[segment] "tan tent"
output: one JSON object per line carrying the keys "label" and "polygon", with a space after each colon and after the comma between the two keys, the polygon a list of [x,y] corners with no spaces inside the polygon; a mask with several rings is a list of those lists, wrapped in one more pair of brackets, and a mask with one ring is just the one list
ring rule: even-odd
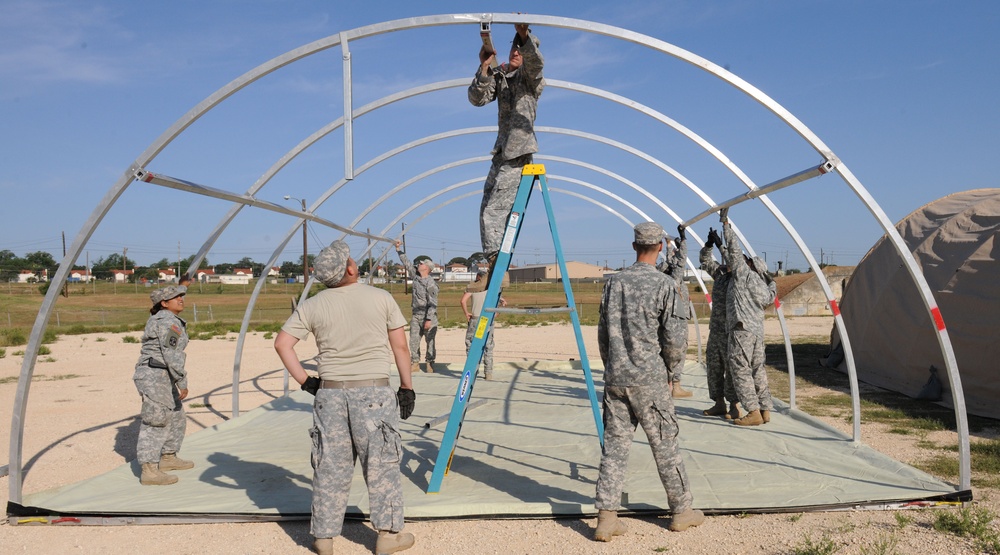
{"label": "tan tent", "polygon": [[[895,225],[919,265],[937,301],[954,348],[969,413],[1000,419],[1000,339],[1000,241],[1000,189],[979,189],[946,196],[918,209]],[[889,241],[883,238],[862,259],[844,292],[841,307],[861,380],[915,397],[929,380],[931,365],[940,370],[939,377],[947,390],[942,400],[949,400],[943,359],[932,323],[899,256]]]}

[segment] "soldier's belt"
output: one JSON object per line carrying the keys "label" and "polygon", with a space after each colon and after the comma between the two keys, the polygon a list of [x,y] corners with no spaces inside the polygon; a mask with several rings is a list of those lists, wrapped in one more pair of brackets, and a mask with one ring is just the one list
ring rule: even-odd
{"label": "soldier's belt", "polygon": [[381,378],[379,379],[357,380],[349,381],[327,380],[321,380],[321,389],[347,389],[363,387],[385,387],[389,386],[389,378]]}

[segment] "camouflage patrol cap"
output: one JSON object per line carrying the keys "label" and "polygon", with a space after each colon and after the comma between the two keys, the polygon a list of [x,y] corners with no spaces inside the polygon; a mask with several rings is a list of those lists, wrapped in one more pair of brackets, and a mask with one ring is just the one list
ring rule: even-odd
{"label": "camouflage patrol cap", "polygon": [[429,271],[433,271],[435,269],[436,265],[429,259],[423,259],[418,262],[418,267],[421,263],[422,264],[426,265]]}
{"label": "camouflage patrol cap", "polygon": [[163,301],[168,301],[179,296],[185,295],[188,287],[181,285],[171,285],[166,287],[157,289],[150,293],[150,298],[153,304],[156,305]]}
{"label": "camouflage patrol cap", "polygon": [[663,227],[654,222],[644,222],[637,224],[634,228],[634,243],[641,245],[654,245],[659,243],[663,240],[664,232]]}
{"label": "camouflage patrol cap", "polygon": [[336,287],[344,278],[350,256],[350,248],[343,240],[337,240],[332,243],[321,251],[314,261],[314,277],[328,287]]}
{"label": "camouflage patrol cap", "polygon": [[754,257],[751,259],[752,267],[756,273],[763,275],[767,270],[767,263],[760,257]]}

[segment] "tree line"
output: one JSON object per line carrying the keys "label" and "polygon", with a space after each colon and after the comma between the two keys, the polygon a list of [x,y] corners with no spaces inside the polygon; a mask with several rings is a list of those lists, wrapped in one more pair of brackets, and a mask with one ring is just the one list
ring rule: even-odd
{"label": "tree line", "polygon": [[[180,275],[188,273],[196,255],[193,254],[179,261],[164,258],[147,265],[141,265],[131,258],[122,253],[113,253],[98,259],[91,264],[90,273],[98,280],[113,280],[115,270],[130,270],[134,272],[126,278],[128,282],[145,279],[151,281],[159,280],[159,270],[172,269]],[[60,266],[51,253],[43,251],[31,252],[22,257],[9,250],[0,250],[0,281],[16,281],[19,274],[24,270],[28,270],[35,274],[39,280],[46,273],[50,279]],[[255,262],[251,257],[244,257],[233,263],[217,263],[212,266],[206,256],[198,268],[213,268],[216,274],[232,274],[236,268],[250,268],[255,276],[259,277],[269,272],[264,263]],[[303,274],[302,256],[295,261],[284,261],[278,266],[281,277],[291,277]],[[383,259],[382,264],[389,275],[394,276],[403,269],[398,262]],[[376,262],[375,258],[369,257],[358,261],[362,275],[367,275]],[[456,256],[447,263],[468,264],[468,259]],[[413,263],[432,258],[426,255],[419,255],[413,259]],[[86,265],[74,264],[73,270],[86,271]],[[315,259],[315,255],[309,255],[309,264],[312,269]]]}

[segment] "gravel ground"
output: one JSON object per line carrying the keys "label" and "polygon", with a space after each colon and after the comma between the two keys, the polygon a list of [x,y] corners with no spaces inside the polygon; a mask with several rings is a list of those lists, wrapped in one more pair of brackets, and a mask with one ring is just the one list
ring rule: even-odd
{"label": "gravel ground", "polygon": [[[854,511],[714,516],[701,526],[681,533],[668,532],[666,518],[625,518],[629,531],[608,544],[590,540],[596,519],[494,520],[456,520],[407,523],[407,529],[418,537],[412,554],[661,553],[714,554],[721,553],[980,554],[972,540],[932,529],[940,510]],[[120,334],[65,336],[49,347],[53,353],[39,357],[25,421],[24,456],[26,494],[70,483],[111,470],[134,457],[134,417],[138,408],[130,378],[138,346],[124,342]],[[307,522],[87,527],[80,526],[0,524],[1,553],[158,553],[189,554],[309,553],[312,541]],[[231,372],[236,343],[232,337],[192,342],[188,348],[192,394],[187,406],[190,433],[215,424],[229,415]],[[496,360],[563,360],[577,356],[570,326],[498,328]],[[248,337],[242,360],[241,410],[249,410],[281,393],[280,364],[267,338],[260,334]],[[888,433],[885,424],[862,425],[865,443],[899,460],[914,464],[936,453],[921,447],[921,438],[944,446],[957,443],[953,432],[935,432],[925,437]],[[0,360],[0,419],[10,416],[22,357],[15,354],[16,348],[7,348],[7,356]],[[371,553],[376,537],[366,522],[349,522],[335,545],[337,553]],[[439,361],[456,361],[464,358],[464,330],[441,330],[438,335]],[[794,336],[827,336],[831,327],[829,318],[788,318]],[[973,508],[1000,511],[997,490],[975,488]],[[590,355],[597,353],[594,328],[583,329]],[[0,477],[0,502],[7,503],[9,483]],[[9,426],[0,427],[0,441],[9,442]],[[828,420],[832,425],[849,432],[847,422]],[[769,333],[777,333],[777,324],[769,321]]]}

